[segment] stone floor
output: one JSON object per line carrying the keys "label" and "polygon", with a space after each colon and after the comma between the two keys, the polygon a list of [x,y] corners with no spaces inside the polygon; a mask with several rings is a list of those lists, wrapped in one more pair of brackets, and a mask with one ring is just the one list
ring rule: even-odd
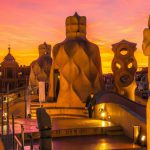
{"label": "stone floor", "polygon": [[[52,130],[56,130],[60,129],[58,130],[77,128],[85,128],[102,127],[111,127],[115,126],[114,124],[108,121],[104,121],[95,119],[88,119],[84,118],[86,119],[81,118],[77,119],[71,119],[55,118],[57,119],[52,119]],[[37,124],[36,120],[32,119],[15,119],[15,133],[17,134],[21,132],[21,129],[20,125],[23,124],[25,130],[23,131],[26,133],[34,132],[38,132]],[[12,128],[12,126],[10,123],[10,127]],[[0,131],[1,133],[1,129],[0,127]],[[5,129],[6,131],[6,126]]]}
{"label": "stone floor", "polygon": [[81,137],[72,137],[58,138],[54,139],[53,144],[53,150],[116,150],[134,149],[141,149],[141,147],[133,144],[132,140],[131,140],[125,136],[91,136],[83,136]]}
{"label": "stone floor", "polygon": [[86,128],[101,127],[110,127],[115,126],[114,124],[108,121],[105,121],[97,119],[82,118],[74,119],[75,118],[71,119],[65,119],[61,118],[59,119],[53,119],[52,122],[52,130],[63,129],[79,128]]}
{"label": "stone floor", "polygon": [[0,137],[0,150],[4,150],[4,146]]}
{"label": "stone floor", "polygon": [[[78,136],[53,138],[52,142],[53,148],[52,150],[111,150],[109,149],[114,150],[136,149],[140,149],[142,148],[137,145],[134,145],[132,141],[130,139],[123,135],[122,137],[121,135],[115,136],[110,136],[104,135],[106,136],[100,135],[89,135],[87,136]],[[98,120],[94,119],[52,119],[52,130],[61,130],[78,128],[82,128],[82,129],[86,128],[90,129],[91,128],[96,128],[100,127],[107,128],[107,127],[112,128],[116,126],[116,125],[107,121]],[[25,132],[29,133],[32,132],[38,132],[36,120],[26,119],[28,120],[22,119],[18,119],[14,121],[16,125],[15,128],[15,132],[18,133],[20,132],[20,124],[24,124],[25,130]],[[34,148],[34,150],[38,150],[39,148],[39,146],[37,142],[36,141]],[[25,150],[30,149],[28,145],[25,149]]]}
{"label": "stone floor", "polygon": [[[146,148],[142,148],[139,146],[132,143],[132,140],[131,140],[125,136],[108,136],[110,137],[104,136],[82,136],[78,137],[72,137],[54,138],[52,141],[52,150],[146,150]],[[36,144],[38,143],[35,143],[34,148],[34,150],[39,150],[39,145]],[[25,150],[30,150],[30,146],[26,146]]]}

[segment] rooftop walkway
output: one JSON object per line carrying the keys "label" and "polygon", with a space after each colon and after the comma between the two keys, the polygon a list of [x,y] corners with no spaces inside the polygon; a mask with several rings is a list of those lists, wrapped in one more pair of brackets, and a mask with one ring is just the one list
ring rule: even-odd
{"label": "rooftop walkway", "polygon": [[[125,136],[121,127],[112,123],[108,121],[84,118],[77,119],[73,119],[55,118],[56,119],[52,119],[52,134],[53,138],[52,139],[53,150],[110,150],[128,150],[137,149],[135,150],[140,150],[144,149],[137,145],[134,145],[132,140]],[[38,135],[38,130],[36,120],[30,119],[16,119],[15,122],[15,132],[16,134],[20,134],[21,130],[20,129],[20,124],[24,124],[25,134],[34,133],[32,134],[37,133]],[[38,141],[34,139],[34,150],[38,150],[39,148]],[[26,144],[25,149],[26,150],[30,149],[30,146]]]}
{"label": "rooftop walkway", "polygon": [[[89,136],[81,136],[77,137],[68,137],[54,138],[52,141],[52,150],[146,150],[146,148],[142,148],[139,146],[132,143],[132,140],[131,140],[125,136]],[[34,150],[39,150],[39,145],[35,143],[34,146]],[[25,149],[26,150],[30,150],[30,146],[26,146]]]}
{"label": "rooftop walkway", "polygon": [[[52,124],[52,137],[59,137],[72,136],[91,135],[102,135],[119,134],[123,134],[121,127],[110,122],[96,119],[80,118],[76,118],[71,119],[67,118],[66,119],[62,118],[54,118],[51,120]],[[38,126],[36,120],[32,119],[15,119],[15,134],[20,134],[21,132],[21,123],[24,127],[24,133],[27,134],[32,133],[30,132],[34,133],[32,134],[40,132],[38,130]],[[12,130],[12,124],[10,124],[10,134]],[[4,133],[6,134],[7,129],[5,126],[5,131]]]}

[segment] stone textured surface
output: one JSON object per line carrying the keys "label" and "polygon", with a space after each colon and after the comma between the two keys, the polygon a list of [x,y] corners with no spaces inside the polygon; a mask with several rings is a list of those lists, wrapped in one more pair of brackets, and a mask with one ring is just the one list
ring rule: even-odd
{"label": "stone textured surface", "polygon": [[150,56],[150,17],[149,16],[148,26],[149,28],[145,28],[143,32],[143,42],[142,46],[144,55],[149,56]]}
{"label": "stone textured surface", "polygon": [[31,87],[38,86],[38,81],[45,81],[47,83],[49,80],[49,76],[52,62],[51,53],[51,46],[45,43],[40,45],[39,46],[39,58],[33,61],[30,66],[31,68],[29,82]]}
{"label": "stone textured surface", "polygon": [[58,138],[54,139],[53,144],[53,149],[56,150],[135,150],[146,150],[146,148],[142,148],[139,146],[135,144],[133,144],[133,141],[127,137],[125,136],[86,136],[82,137],[78,136],[80,137],[72,137]]}
{"label": "stone textured surface", "polygon": [[[148,74],[149,88],[150,90],[150,18],[149,16],[148,24],[148,28],[144,29],[143,36],[143,42],[142,49],[143,47],[143,52],[147,57],[148,55]],[[150,148],[150,97],[148,98],[147,107],[147,149],[149,150]]]}
{"label": "stone textured surface", "polygon": [[123,40],[118,43],[112,45],[112,49],[114,53],[114,57],[112,63],[112,70],[114,74],[115,82],[115,84],[117,88],[119,94],[126,96],[131,99],[134,100],[134,92],[136,85],[135,81],[134,80],[135,73],[137,69],[137,64],[136,60],[134,56],[134,53],[136,49],[136,43],[132,43],[125,40]]}
{"label": "stone textured surface", "polygon": [[[66,21],[66,39],[62,42],[58,44],[55,45],[52,52],[53,52],[53,69],[58,69],[60,73],[60,88],[58,97],[57,102],[58,105],[67,106],[81,106],[83,101],[84,102],[85,102],[90,93],[95,93],[100,90],[101,90],[103,85],[102,80],[102,76],[101,61],[100,54],[98,46],[90,42],[86,39],[86,18],[84,17],[80,17],[76,12],[75,15],[67,18]],[[51,75],[51,80],[50,82],[51,84],[50,88],[49,97],[53,97],[53,87],[52,83],[55,81],[52,81],[53,77]],[[53,74],[53,71],[50,73]]]}
{"label": "stone textured surface", "polygon": [[66,37],[70,38],[74,37],[72,38],[77,37],[86,37],[86,17],[84,16],[79,16],[77,13],[77,12],[73,15],[75,16],[70,16],[66,18]]}
{"label": "stone textured surface", "polygon": [[[140,120],[140,118],[133,113],[129,112],[125,109],[123,108],[125,107],[120,107],[120,105],[111,103],[106,103],[105,105],[105,109],[106,109],[109,116],[110,116],[110,120],[114,123],[121,126],[123,128],[125,135],[131,138],[132,140],[133,138],[133,126],[135,125],[139,125],[141,128],[141,135],[146,135],[146,123],[144,121]],[[100,107],[101,109],[101,104],[97,104],[99,105],[96,105],[95,110],[95,116],[96,118],[100,118],[101,117],[99,111]]]}

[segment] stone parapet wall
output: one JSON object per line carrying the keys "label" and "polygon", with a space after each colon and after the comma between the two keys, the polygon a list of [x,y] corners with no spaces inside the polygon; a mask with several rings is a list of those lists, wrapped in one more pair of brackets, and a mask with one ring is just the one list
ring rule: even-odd
{"label": "stone parapet wall", "polygon": [[[141,128],[141,135],[146,135],[146,123],[144,121],[140,120],[140,118],[134,114],[128,111],[119,105],[117,104],[106,103],[108,104],[105,104],[105,108],[107,112],[107,114],[110,116],[110,120],[114,123],[121,126],[123,128],[124,132],[128,137],[133,138],[133,126],[135,125],[139,125]],[[96,105],[95,110],[95,116],[96,118],[100,118],[100,116],[99,109],[101,108],[101,104],[97,104],[99,105]]]}

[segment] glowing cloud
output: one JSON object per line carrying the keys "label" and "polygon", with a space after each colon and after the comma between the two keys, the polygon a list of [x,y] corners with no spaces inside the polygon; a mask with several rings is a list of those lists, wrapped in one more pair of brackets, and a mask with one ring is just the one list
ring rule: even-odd
{"label": "glowing cloud", "polygon": [[145,66],[147,63],[147,59],[143,55],[141,50],[142,36],[143,29],[147,26],[147,21],[149,13],[150,4],[149,0],[112,0],[114,1],[106,0],[61,0],[57,0],[53,1],[47,0],[6,0],[1,2],[0,9],[0,14],[1,18],[0,25],[0,62],[3,58],[7,51],[7,47],[10,43],[12,48],[12,53],[20,64],[29,64],[34,58],[38,56],[38,52],[37,48],[39,44],[43,43],[45,41],[53,45],[65,39],[65,18],[70,15],[74,14],[75,11],[78,11],[78,13],[87,17],[87,36],[91,41],[96,43],[99,45],[101,53],[103,68],[103,72],[107,72],[111,62],[113,53],[111,51],[111,45],[123,39],[133,42],[137,43],[138,52],[136,52],[137,59],[144,60],[139,62],[139,66]]}

